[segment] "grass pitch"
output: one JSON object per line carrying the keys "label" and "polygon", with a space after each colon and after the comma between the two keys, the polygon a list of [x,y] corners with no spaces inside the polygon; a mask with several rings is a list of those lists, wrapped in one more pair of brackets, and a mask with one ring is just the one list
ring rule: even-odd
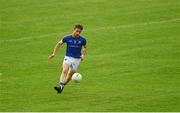
{"label": "grass pitch", "polygon": [[[180,0],[86,0],[33,0],[9,0],[11,1],[1,0],[0,3],[0,111],[180,111],[180,31]],[[82,74],[83,78],[82,82],[78,84],[71,82],[66,86],[62,94],[58,95],[53,89],[53,86],[57,85],[65,50],[65,44],[58,52],[55,58],[51,63],[47,58],[57,41],[61,39],[63,36],[71,33],[73,25],[77,23],[82,23],[85,29],[82,34],[87,39],[89,48],[88,54],[82,63],[78,71]]]}

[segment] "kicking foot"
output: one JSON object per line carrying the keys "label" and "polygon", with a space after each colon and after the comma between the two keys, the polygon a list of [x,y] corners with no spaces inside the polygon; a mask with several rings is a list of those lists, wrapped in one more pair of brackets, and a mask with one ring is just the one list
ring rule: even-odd
{"label": "kicking foot", "polygon": [[61,93],[63,89],[64,88],[60,86],[58,87],[55,86],[54,89],[58,92],[56,93]]}

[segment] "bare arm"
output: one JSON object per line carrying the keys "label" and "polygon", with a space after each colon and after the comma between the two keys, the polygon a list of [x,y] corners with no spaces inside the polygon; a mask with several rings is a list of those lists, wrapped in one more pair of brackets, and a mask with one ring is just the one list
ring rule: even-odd
{"label": "bare arm", "polygon": [[87,44],[82,47],[84,47],[82,51],[81,58],[83,60],[88,50],[88,48]]}
{"label": "bare arm", "polygon": [[53,50],[53,54],[55,55],[55,54],[60,47],[62,46],[63,42],[61,39],[55,46]]}
{"label": "bare arm", "polygon": [[55,46],[53,50],[53,52],[49,57],[48,59],[51,60],[55,55],[55,54],[60,47],[62,46],[63,42],[61,39]]}

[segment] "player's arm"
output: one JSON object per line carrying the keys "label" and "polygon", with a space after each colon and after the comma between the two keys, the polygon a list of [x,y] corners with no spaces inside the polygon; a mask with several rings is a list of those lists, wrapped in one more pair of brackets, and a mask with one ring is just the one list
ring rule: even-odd
{"label": "player's arm", "polygon": [[55,46],[53,50],[53,52],[48,58],[50,61],[55,55],[55,54],[60,47],[62,46],[63,42],[63,40],[60,40]]}
{"label": "player's arm", "polygon": [[83,46],[83,48],[81,56],[81,60],[83,60],[88,50],[88,48],[87,44]]}

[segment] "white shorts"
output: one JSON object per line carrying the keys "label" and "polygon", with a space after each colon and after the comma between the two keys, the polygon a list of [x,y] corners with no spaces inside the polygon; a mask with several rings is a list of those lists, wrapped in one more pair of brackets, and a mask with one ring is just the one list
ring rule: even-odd
{"label": "white shorts", "polygon": [[64,63],[69,65],[72,70],[77,71],[78,66],[79,67],[81,60],[80,58],[76,58],[67,56],[65,56],[63,63],[64,65]]}

